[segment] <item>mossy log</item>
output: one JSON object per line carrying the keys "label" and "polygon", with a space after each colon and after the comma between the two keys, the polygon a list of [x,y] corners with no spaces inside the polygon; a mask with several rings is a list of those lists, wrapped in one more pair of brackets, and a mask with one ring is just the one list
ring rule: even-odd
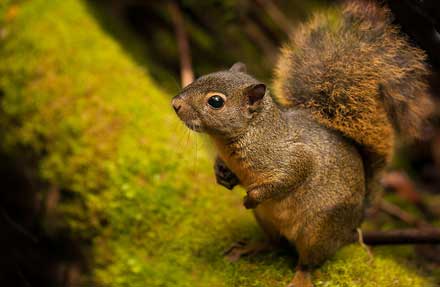
{"label": "mossy log", "polygon": [[[135,40],[129,39],[123,46],[109,34],[94,7],[86,1],[74,0],[53,1],[34,0],[13,2],[1,7],[0,79],[1,101],[0,120],[2,153],[24,162],[41,184],[39,191],[43,198],[54,188],[61,194],[49,215],[41,219],[48,233],[58,228],[83,242],[85,255],[89,262],[89,268],[81,277],[82,282],[92,282],[115,286],[283,286],[292,279],[295,257],[282,253],[273,253],[231,264],[222,258],[222,251],[237,239],[263,237],[250,213],[241,206],[241,191],[231,192],[216,186],[212,170],[212,161],[202,139],[188,133],[171,110],[168,95],[150,78],[148,68],[139,64],[139,55]],[[316,286],[429,286],[430,281],[406,260],[412,256],[410,249],[375,249],[373,261],[360,246],[348,246],[314,274]]]}

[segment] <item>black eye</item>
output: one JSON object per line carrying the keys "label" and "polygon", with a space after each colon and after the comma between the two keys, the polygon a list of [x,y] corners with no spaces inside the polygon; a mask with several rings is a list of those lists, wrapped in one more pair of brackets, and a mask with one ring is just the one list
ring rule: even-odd
{"label": "black eye", "polygon": [[208,100],[208,103],[211,107],[215,109],[219,109],[224,106],[224,100],[221,96],[217,95],[213,95],[215,96],[211,96]]}

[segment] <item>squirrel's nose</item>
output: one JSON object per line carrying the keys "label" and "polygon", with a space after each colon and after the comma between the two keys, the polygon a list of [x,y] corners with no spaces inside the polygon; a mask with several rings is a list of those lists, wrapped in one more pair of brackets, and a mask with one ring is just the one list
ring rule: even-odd
{"label": "squirrel's nose", "polygon": [[174,103],[173,102],[173,107],[176,113],[180,110],[181,106],[182,105],[177,105]]}
{"label": "squirrel's nose", "polygon": [[178,113],[178,112],[181,108],[182,106],[178,98],[179,97],[175,97],[172,101],[172,105],[174,110],[175,110],[176,113]]}

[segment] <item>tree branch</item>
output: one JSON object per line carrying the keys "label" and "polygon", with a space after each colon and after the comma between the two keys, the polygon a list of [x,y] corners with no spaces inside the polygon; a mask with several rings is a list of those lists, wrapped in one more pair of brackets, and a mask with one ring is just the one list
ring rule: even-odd
{"label": "tree branch", "polygon": [[181,74],[181,84],[183,88],[194,81],[194,75],[192,67],[192,62],[190,50],[189,43],[185,27],[183,16],[179,7],[176,1],[170,1],[168,4],[168,8],[175,30],[179,51],[180,62]]}
{"label": "tree branch", "polygon": [[409,225],[413,225],[419,227],[427,227],[431,226],[428,223],[421,219],[416,218],[416,217],[409,213],[403,210],[397,206],[391,203],[384,200],[382,200],[379,205],[379,209],[384,212],[391,216],[400,220],[408,224]]}
{"label": "tree branch", "polygon": [[370,245],[387,245],[410,244],[440,244],[440,228],[424,228],[422,229],[402,229],[386,231],[369,231],[363,233],[363,240],[365,244]]}

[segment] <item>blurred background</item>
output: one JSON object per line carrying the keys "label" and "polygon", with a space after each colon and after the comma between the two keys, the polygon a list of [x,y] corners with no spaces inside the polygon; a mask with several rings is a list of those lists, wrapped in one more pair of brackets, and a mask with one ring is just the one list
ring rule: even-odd
{"label": "blurred background", "polygon": [[[241,206],[242,191],[230,192],[216,186],[212,169],[212,150],[203,138],[190,133],[180,124],[170,108],[170,100],[184,84],[203,74],[227,68],[237,61],[246,63],[249,72],[269,84],[279,49],[288,38],[289,32],[313,13],[337,2],[328,0],[209,0],[205,1],[79,0],[54,1],[32,0],[1,0],[0,5],[0,254],[0,286],[281,286],[290,280],[295,256],[287,252],[261,256],[232,265],[222,260],[221,251],[237,239],[262,237],[251,216]],[[440,6],[437,0],[387,0],[396,23],[414,44],[426,51],[432,71],[430,81],[432,94],[436,101],[436,110],[420,141],[399,144],[393,164],[382,181],[386,191],[383,202],[369,213],[363,228],[377,230],[412,227],[440,227]],[[438,286],[440,282],[440,246],[426,244],[373,249],[377,261],[374,266],[358,262],[363,250],[350,249],[324,267],[317,275],[317,286],[338,286],[344,282],[351,286]]]}

